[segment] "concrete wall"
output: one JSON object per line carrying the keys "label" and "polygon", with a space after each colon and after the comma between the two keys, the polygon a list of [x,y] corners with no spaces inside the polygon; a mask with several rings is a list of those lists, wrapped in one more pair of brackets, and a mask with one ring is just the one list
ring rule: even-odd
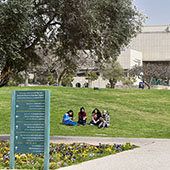
{"label": "concrete wall", "polygon": [[[92,88],[97,87],[102,88],[106,88],[106,85],[110,82],[107,80],[103,80],[101,76],[99,76],[97,80],[93,81],[92,82]],[[73,87],[76,87],[76,84],[79,83],[81,84],[81,87],[84,87],[84,84],[89,82],[88,81],[85,77],[74,77],[74,79],[72,83]]]}
{"label": "concrete wall", "polygon": [[170,61],[170,26],[168,25],[163,25],[159,26],[144,26],[142,30],[142,33],[139,33],[136,38],[133,39],[130,45],[129,49],[133,49],[142,52],[143,56],[143,61]]}
{"label": "concrete wall", "polygon": [[120,64],[123,68],[124,69],[131,69],[133,66],[138,65],[142,65],[142,53],[138,51],[130,49],[126,49],[128,50],[122,51],[122,52],[118,58],[118,60]]}

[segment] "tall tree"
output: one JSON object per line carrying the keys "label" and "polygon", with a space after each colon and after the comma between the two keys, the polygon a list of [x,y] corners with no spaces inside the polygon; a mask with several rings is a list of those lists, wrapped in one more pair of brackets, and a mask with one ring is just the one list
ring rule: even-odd
{"label": "tall tree", "polygon": [[75,59],[79,58],[78,51],[80,50],[84,51],[88,49],[91,54],[91,57],[97,56],[97,59],[100,63],[103,59],[114,58],[120,53],[120,49],[128,44],[131,38],[133,38],[140,29],[143,18],[142,16],[133,5],[131,0],[63,0],[6,0],[7,1],[0,0],[0,18],[1,22],[0,29],[0,51],[1,61],[0,65],[1,73],[0,86],[4,85],[8,82],[9,72],[18,72],[25,70],[29,67],[29,63],[36,64],[38,63],[40,59],[36,52],[36,48],[41,46],[44,50],[47,45],[49,50],[55,49],[56,56],[67,59],[67,55],[70,54]]}
{"label": "tall tree", "polygon": [[31,33],[31,26],[29,22],[29,18],[33,16],[32,14],[33,12],[33,7],[31,2],[25,0],[21,1],[22,0],[4,1],[0,0],[0,23],[1,21],[0,28],[0,87],[8,83],[9,79],[9,76],[11,71],[22,70],[24,66],[24,59],[22,55],[21,54],[21,50],[23,42],[27,36]]}
{"label": "tall tree", "polygon": [[115,88],[115,86],[118,80],[119,81],[120,81],[124,75],[124,73],[123,69],[119,63],[118,61],[113,60],[104,64],[103,65],[101,69],[101,74],[103,78],[104,79],[105,79],[109,80],[110,86],[111,88]]}

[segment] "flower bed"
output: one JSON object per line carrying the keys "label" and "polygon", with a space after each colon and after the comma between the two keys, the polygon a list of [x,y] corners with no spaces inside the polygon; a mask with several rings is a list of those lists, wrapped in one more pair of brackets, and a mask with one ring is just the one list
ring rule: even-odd
{"label": "flower bed", "polygon": [[[137,147],[137,146],[127,143],[123,145],[122,144],[118,145],[117,144],[111,145],[100,144],[96,146],[87,144],[75,144],[77,143],[69,144],[65,144],[63,143],[59,144],[55,144],[51,143],[50,146],[50,169],[56,169],[65,166],[67,166],[79,163],[85,161],[89,160],[94,159],[108,155],[118,153],[127,150],[133,149]],[[18,169],[43,169],[44,163],[43,154],[15,154],[15,168]],[[9,141],[0,141],[0,169],[7,168],[9,167],[9,151],[10,153],[9,145]]]}

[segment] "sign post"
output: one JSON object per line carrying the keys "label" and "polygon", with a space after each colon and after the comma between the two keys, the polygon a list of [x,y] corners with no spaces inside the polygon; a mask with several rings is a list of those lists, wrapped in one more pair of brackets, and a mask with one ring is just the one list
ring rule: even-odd
{"label": "sign post", "polygon": [[10,147],[10,168],[14,168],[15,166],[15,153],[30,153],[39,154],[44,153],[44,170],[48,170],[49,168],[49,150],[50,122],[50,92],[48,91],[13,91],[12,93],[12,97],[11,120],[11,124]]}

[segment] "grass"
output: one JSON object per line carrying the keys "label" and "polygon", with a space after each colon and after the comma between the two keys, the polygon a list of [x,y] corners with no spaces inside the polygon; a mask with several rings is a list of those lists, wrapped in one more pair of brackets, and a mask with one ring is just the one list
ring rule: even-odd
{"label": "grass", "polygon": [[[170,91],[164,90],[128,90],[108,89],[104,89],[96,90],[85,88],[52,87],[46,86],[39,87],[6,87],[0,88],[0,134],[10,134],[10,120],[11,98],[11,90],[51,90],[51,118],[50,135],[75,136],[91,136],[114,137],[125,137],[158,138],[170,138],[170,96]],[[109,111],[111,119],[110,126],[111,127],[103,129],[99,129],[96,127],[92,127],[88,125],[84,127],[82,126],[75,127],[67,126],[62,125],[62,120],[64,113],[71,109],[74,111],[75,121],[77,121],[78,117],[78,113],[81,106],[85,107],[88,118],[88,122],[90,121],[91,113],[93,109],[97,107],[101,111],[104,109]]]}

